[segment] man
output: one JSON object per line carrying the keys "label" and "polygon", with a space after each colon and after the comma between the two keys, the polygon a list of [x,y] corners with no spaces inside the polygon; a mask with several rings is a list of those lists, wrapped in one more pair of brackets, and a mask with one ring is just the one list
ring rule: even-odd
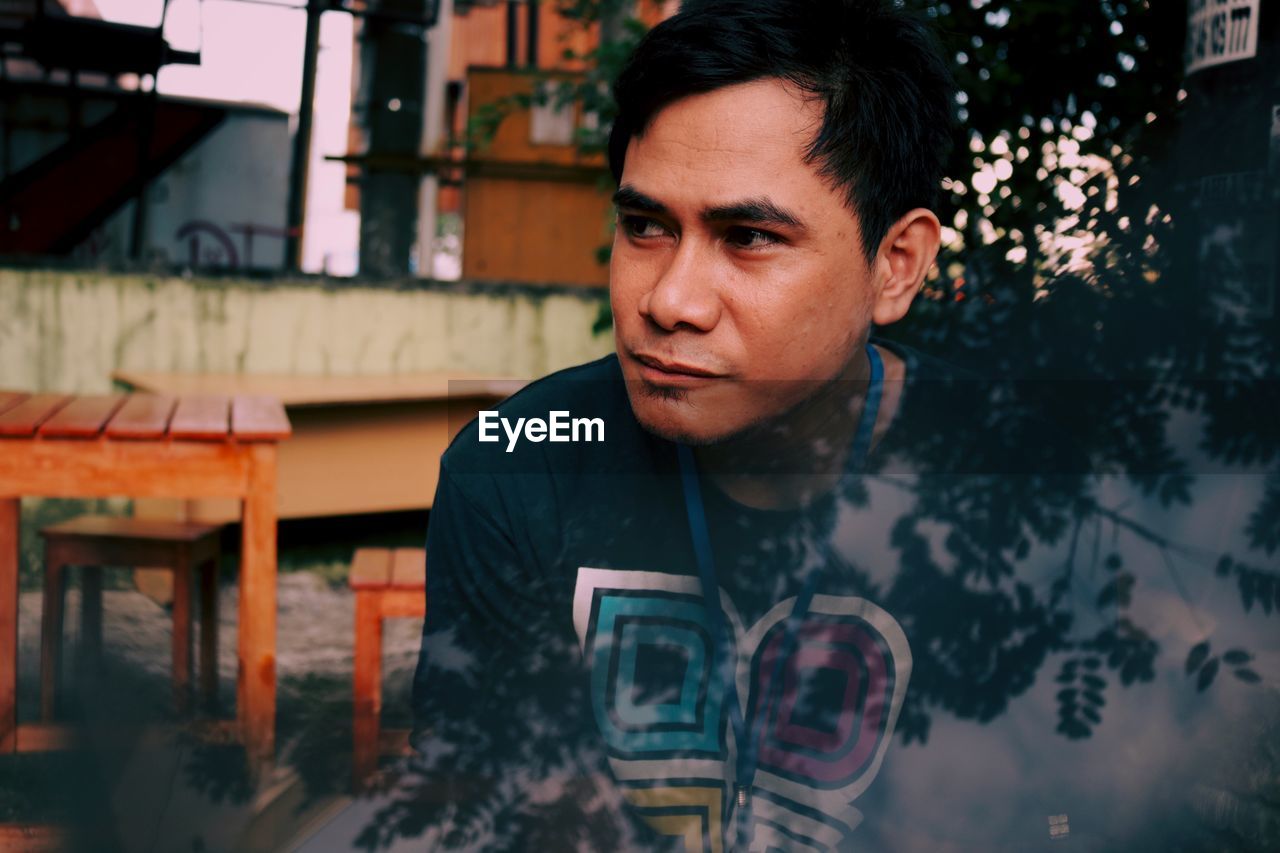
{"label": "man", "polygon": [[[935,259],[941,226],[931,209],[950,132],[952,92],[946,67],[921,24],[880,0],[689,3],[645,38],[616,85],[619,113],[609,142],[618,219],[610,272],[617,355],[543,379],[463,431],[446,454],[428,536],[428,613],[414,691],[417,747],[430,782],[418,795],[416,819],[446,845],[492,849],[610,848],[673,841],[690,850],[847,846],[862,817],[853,802],[867,789],[885,757],[912,670],[911,644],[896,618],[870,594],[884,588],[860,539],[838,517],[865,497],[862,472],[886,464],[904,422],[904,390],[930,367],[911,352],[870,339],[872,328],[903,318]],[[603,441],[558,441],[533,419],[553,424],[556,414],[603,426]]]}

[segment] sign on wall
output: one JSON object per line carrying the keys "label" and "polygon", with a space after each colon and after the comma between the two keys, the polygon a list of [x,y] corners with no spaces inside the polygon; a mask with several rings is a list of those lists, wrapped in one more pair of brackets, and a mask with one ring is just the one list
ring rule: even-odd
{"label": "sign on wall", "polygon": [[1188,27],[1186,61],[1186,72],[1190,74],[1205,68],[1256,56],[1260,0],[1188,0]]}

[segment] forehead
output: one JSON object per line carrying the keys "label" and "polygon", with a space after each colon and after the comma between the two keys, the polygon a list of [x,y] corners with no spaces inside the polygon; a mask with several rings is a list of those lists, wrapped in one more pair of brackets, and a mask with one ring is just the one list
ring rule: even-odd
{"label": "forehead", "polygon": [[806,154],[821,125],[823,104],[781,80],[769,79],[731,86],[680,99],[657,112],[643,134],[630,139],[624,163],[623,182],[672,206],[684,202],[700,205],[725,203],[745,196],[767,196],[775,201],[821,209],[842,205],[842,198],[818,172],[816,164],[807,161]]}

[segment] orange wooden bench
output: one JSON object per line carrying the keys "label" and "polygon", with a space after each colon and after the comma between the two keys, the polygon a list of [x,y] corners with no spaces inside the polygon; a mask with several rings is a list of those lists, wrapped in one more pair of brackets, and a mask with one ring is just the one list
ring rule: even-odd
{"label": "orange wooden bench", "polygon": [[389,618],[423,618],[425,614],[425,550],[418,548],[361,548],[355,553],[348,582],[356,597],[353,689],[353,780],[357,790],[364,788],[376,770],[379,756],[384,752],[403,751],[406,732],[381,732],[382,654],[383,620]]}
{"label": "orange wooden bench", "polygon": [[102,640],[102,578],[100,570],[102,566],[159,566],[172,572],[174,583],[172,645],[172,672],[175,706],[179,714],[188,711],[191,670],[193,580],[198,579],[201,605],[200,670],[202,696],[207,709],[215,705],[218,683],[217,660],[217,578],[219,550],[219,526],[88,515],[41,528],[40,534],[45,541],[45,585],[42,614],[41,669],[41,719],[53,720],[60,666],[66,572],[73,565],[81,570],[81,620],[82,650],[89,659],[99,652]]}

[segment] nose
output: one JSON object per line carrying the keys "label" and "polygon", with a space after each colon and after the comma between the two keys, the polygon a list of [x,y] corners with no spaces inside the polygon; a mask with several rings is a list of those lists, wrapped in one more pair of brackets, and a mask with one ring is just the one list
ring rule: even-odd
{"label": "nose", "polygon": [[686,239],[679,242],[669,256],[670,260],[652,289],[642,296],[638,306],[640,313],[662,329],[672,331],[682,328],[706,332],[714,328],[720,319],[721,306],[714,281],[714,260],[709,249],[704,251],[695,240]]}

